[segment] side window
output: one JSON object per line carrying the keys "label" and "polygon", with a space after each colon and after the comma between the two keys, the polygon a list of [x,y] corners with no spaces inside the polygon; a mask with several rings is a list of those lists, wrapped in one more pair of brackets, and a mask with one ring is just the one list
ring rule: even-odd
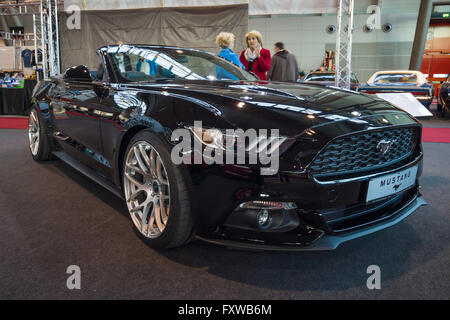
{"label": "side window", "polygon": [[115,64],[115,68],[119,71],[121,76],[126,79],[132,81],[148,81],[162,79],[185,78],[190,79],[194,78],[199,79],[203,78],[195,73],[194,67],[198,71],[206,71],[205,68],[210,67],[209,65],[205,66],[204,59],[182,55],[176,57],[172,57],[164,53],[155,52],[146,56],[140,56],[130,53],[116,53],[111,55],[111,61]]}
{"label": "side window", "polygon": [[159,77],[166,75],[166,77],[170,77],[172,72],[165,72],[159,68],[155,62],[145,59],[134,54],[126,53],[118,52],[120,53],[111,54],[111,61],[119,72],[122,77],[128,80],[135,81],[144,81],[153,80]]}

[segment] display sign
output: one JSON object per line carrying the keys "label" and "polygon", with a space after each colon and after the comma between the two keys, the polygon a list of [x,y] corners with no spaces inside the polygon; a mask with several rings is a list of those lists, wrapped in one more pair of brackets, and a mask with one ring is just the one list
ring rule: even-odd
{"label": "display sign", "polygon": [[377,93],[376,95],[381,98],[393,104],[417,118],[424,117],[430,117],[434,115],[423,105],[410,93]]}

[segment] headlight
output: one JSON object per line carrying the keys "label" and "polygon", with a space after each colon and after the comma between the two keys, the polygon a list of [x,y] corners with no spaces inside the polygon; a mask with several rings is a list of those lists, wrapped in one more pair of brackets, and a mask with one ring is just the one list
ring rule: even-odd
{"label": "headlight", "polygon": [[[240,148],[245,150],[247,152],[251,152],[258,153],[267,150],[268,153],[272,153],[276,148],[279,148],[280,153],[285,150],[287,145],[291,145],[294,139],[288,139],[287,137],[275,135],[257,135],[257,131],[250,132],[250,129],[246,132],[237,130],[225,130],[214,128],[205,129],[201,127],[189,126],[188,129],[193,133],[194,137],[204,145],[216,149],[220,149],[228,151],[235,151]],[[288,144],[284,142],[289,142]]]}
{"label": "headlight", "polygon": [[191,131],[196,139],[200,141],[203,145],[217,149],[225,150],[230,149],[234,150],[234,144],[231,142],[235,140],[235,136],[230,136],[223,132],[219,129],[212,128],[208,129],[195,127],[187,127]]}

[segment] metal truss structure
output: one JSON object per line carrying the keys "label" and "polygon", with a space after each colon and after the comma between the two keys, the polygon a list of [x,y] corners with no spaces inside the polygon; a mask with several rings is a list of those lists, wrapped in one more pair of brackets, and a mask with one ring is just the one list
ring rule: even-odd
{"label": "metal truss structure", "polygon": [[337,35],[336,42],[335,65],[335,85],[342,88],[350,89],[351,73],[352,69],[351,66],[352,44],[353,24],[354,0],[340,0],[337,17]]}
{"label": "metal truss structure", "polygon": [[40,9],[40,22],[35,16],[36,22],[35,27],[36,29],[40,23],[41,31],[41,41],[43,61],[43,69],[44,79],[47,79],[60,73],[60,57],[59,38],[58,15],[58,0],[41,0]]}
{"label": "metal truss structure", "polygon": [[[12,40],[14,45],[15,59],[15,65],[16,69],[20,65],[21,57],[21,51],[24,41],[34,41],[37,68],[42,68],[43,76],[45,80],[60,73],[60,56],[59,39],[58,16],[58,0],[42,0],[38,1],[28,0],[15,0],[13,1],[6,1],[0,2],[0,16],[33,16],[33,34],[19,34],[6,31],[0,33],[0,38],[7,40]],[[39,58],[38,50],[40,46],[42,54],[42,59]],[[37,73],[39,81],[39,74]]]}

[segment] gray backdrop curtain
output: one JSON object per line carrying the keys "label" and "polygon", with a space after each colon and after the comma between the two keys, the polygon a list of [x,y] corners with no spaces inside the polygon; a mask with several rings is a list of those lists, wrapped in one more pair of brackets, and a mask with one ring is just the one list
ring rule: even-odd
{"label": "gray backdrop curtain", "polygon": [[245,42],[244,37],[248,27],[248,5],[237,5],[233,6],[188,8],[166,8],[108,11],[81,11],[81,30],[69,30],[66,25],[67,14],[61,11],[60,18],[61,63],[62,71],[71,66],[84,64],[91,68],[97,68],[99,61],[96,51],[101,46],[121,41],[126,44],[154,44],[171,45],[201,49],[215,53],[220,52],[214,40],[220,31],[233,32],[236,36],[235,51],[238,55],[244,47]]}

